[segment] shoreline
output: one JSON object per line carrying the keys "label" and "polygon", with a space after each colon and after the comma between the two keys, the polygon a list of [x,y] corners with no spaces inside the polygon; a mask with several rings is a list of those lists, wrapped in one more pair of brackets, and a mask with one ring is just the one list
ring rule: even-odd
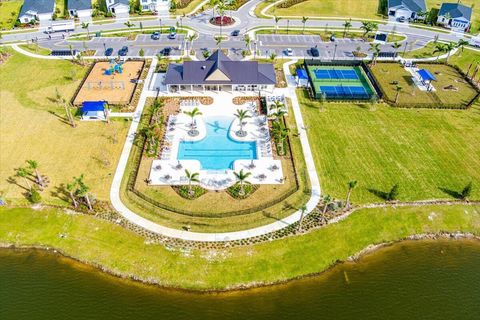
{"label": "shoreline", "polygon": [[289,283],[294,281],[318,277],[328,272],[337,266],[346,263],[356,263],[362,258],[378,251],[383,248],[410,241],[445,240],[455,241],[472,240],[480,242],[480,237],[472,233],[450,232],[443,232],[439,233],[433,233],[415,234],[396,240],[375,244],[371,244],[353,255],[348,257],[344,260],[338,260],[333,263],[322,270],[286,279],[269,282],[255,282],[228,286],[222,289],[188,289],[184,287],[162,285],[159,280],[151,279],[144,279],[133,274],[128,274],[116,272],[97,262],[83,260],[66,253],[61,249],[53,247],[34,245],[17,245],[10,243],[0,243],[0,250],[22,250],[26,251],[30,250],[34,251],[37,250],[60,256],[68,259],[75,263],[79,263],[93,268],[100,272],[117,278],[135,282],[145,285],[152,286],[166,290],[172,290],[195,293],[224,293],[244,291],[260,288],[266,288]]}

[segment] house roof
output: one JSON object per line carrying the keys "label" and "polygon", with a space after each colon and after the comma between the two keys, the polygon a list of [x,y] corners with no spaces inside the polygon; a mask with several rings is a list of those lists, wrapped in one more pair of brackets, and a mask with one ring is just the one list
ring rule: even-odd
{"label": "house roof", "polygon": [[186,61],[182,64],[169,64],[166,75],[165,84],[192,84],[197,85],[220,84],[266,84],[264,85],[276,84],[276,77],[273,64],[267,63],[259,63],[256,61],[234,61],[227,57],[221,50],[217,50],[205,61]]}
{"label": "house roof", "polygon": [[444,16],[448,13],[449,13],[451,18],[464,18],[470,21],[471,20],[472,12],[473,11],[471,7],[466,6],[462,4],[454,3],[443,3],[441,7],[438,15],[440,16]]}
{"label": "house roof", "polygon": [[81,10],[92,9],[92,1],[90,0],[68,0],[68,9]]}
{"label": "house roof", "polygon": [[425,81],[431,81],[436,80],[435,76],[428,71],[429,70],[423,69],[421,69],[417,71],[417,72],[424,82]]}
{"label": "house roof", "polygon": [[24,3],[21,9],[19,16],[25,15],[28,11],[34,12],[38,14],[45,13],[52,13],[54,12],[55,0],[24,0]]}
{"label": "house roof", "polygon": [[83,113],[90,112],[100,111],[104,111],[105,107],[104,107],[106,102],[104,101],[85,101],[82,103],[82,107],[81,110]]}
{"label": "house roof", "polygon": [[114,5],[119,4],[123,4],[128,6],[130,5],[130,1],[128,0],[114,0]]}
{"label": "house roof", "polygon": [[426,5],[425,0],[388,0],[388,6],[389,8],[396,7],[403,7],[413,12],[417,12],[426,11]]}

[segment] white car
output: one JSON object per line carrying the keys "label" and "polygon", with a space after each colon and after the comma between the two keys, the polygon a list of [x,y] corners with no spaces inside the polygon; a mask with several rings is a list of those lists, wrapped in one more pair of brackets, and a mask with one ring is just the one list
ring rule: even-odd
{"label": "white car", "polygon": [[291,48],[287,48],[285,51],[285,54],[288,56],[293,56],[293,50]]}

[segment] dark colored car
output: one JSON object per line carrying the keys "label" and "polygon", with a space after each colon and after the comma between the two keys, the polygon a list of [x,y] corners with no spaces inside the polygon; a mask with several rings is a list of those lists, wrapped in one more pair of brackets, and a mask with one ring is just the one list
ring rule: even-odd
{"label": "dark colored car", "polygon": [[318,57],[320,56],[319,51],[317,48],[314,47],[310,49],[310,52],[313,57]]}
{"label": "dark colored car", "polygon": [[160,38],[160,34],[159,32],[155,32],[151,35],[151,39],[155,40],[159,40]]}
{"label": "dark colored car", "polygon": [[128,52],[128,47],[126,46],[124,46],[119,50],[118,55],[121,56],[126,56]]}
{"label": "dark colored car", "polygon": [[233,32],[232,30],[231,36],[239,36],[240,32],[240,30],[234,30]]}
{"label": "dark colored car", "polygon": [[113,52],[113,48],[107,48],[105,51],[105,56],[111,56]]}
{"label": "dark colored car", "polygon": [[171,32],[168,36],[168,38],[174,40],[172,39],[176,39],[177,35],[176,32]]}
{"label": "dark colored car", "polygon": [[160,51],[160,54],[163,56],[170,56],[172,49],[171,47],[166,47]]}

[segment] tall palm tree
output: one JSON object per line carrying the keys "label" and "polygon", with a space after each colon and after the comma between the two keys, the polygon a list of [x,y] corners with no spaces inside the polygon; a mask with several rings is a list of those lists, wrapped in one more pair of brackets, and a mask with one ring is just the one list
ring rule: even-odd
{"label": "tall palm tree", "polygon": [[378,24],[374,22],[370,21],[361,21],[362,25],[360,28],[364,30],[363,38],[369,37],[368,36],[369,33],[378,29]]}
{"label": "tall palm tree", "polygon": [[332,201],[332,197],[331,196],[327,194],[328,195],[323,196],[323,199],[322,197],[324,207],[323,208],[322,215],[325,215],[327,211],[329,205]]}
{"label": "tall palm tree", "polygon": [[188,192],[191,197],[193,195],[192,184],[194,182],[200,182],[199,177],[199,173],[195,172],[190,172],[189,170],[185,169],[185,174],[188,181],[188,187],[189,191]]}
{"label": "tall palm tree", "polygon": [[76,125],[74,121],[73,114],[72,116],[71,110],[72,106],[70,102],[63,101],[65,102],[63,104],[67,118],[71,126],[74,128],[76,127]]}
{"label": "tall palm tree", "polygon": [[457,43],[457,48],[460,48],[462,53],[463,53],[464,49],[465,46],[470,44],[469,43],[469,42],[463,39],[460,39]]}
{"label": "tall palm tree", "polygon": [[343,25],[344,29],[343,37],[345,38],[348,30],[352,27],[351,19],[346,21],[345,21]]}
{"label": "tall palm tree", "polygon": [[239,133],[241,135],[242,135],[246,132],[243,129],[243,123],[245,119],[250,118],[252,117],[249,115],[247,110],[237,109],[235,116],[239,121],[239,128],[240,126]]}
{"label": "tall palm tree", "polygon": [[380,44],[378,43],[370,43],[370,46],[369,51],[373,51],[373,59],[372,61],[375,66],[376,62],[376,61],[381,50],[380,48]]}
{"label": "tall palm tree", "polygon": [[305,31],[306,23],[309,19],[309,17],[303,16],[302,19],[303,28],[302,31],[302,35]]}
{"label": "tall palm tree", "polygon": [[348,210],[350,207],[350,197],[353,190],[357,185],[357,181],[355,180],[353,180],[348,182],[348,190],[346,200],[346,209]]}
{"label": "tall palm tree", "polygon": [[441,54],[446,52],[447,50],[447,48],[445,44],[443,43],[437,43],[435,46],[435,50],[433,51],[434,55],[436,53],[438,53],[437,58],[436,60],[438,61],[440,57]]}
{"label": "tall palm tree", "polygon": [[187,39],[189,44],[189,48],[188,52],[190,53],[192,51],[193,47],[193,41],[195,40],[196,36],[195,34],[191,34],[187,36]]}
{"label": "tall palm tree", "polygon": [[195,107],[193,110],[189,111],[184,111],[184,115],[185,114],[189,116],[190,116],[191,120],[191,127],[193,127],[195,123],[194,122],[194,118],[197,116],[202,115],[202,111],[201,113],[197,106]]}
{"label": "tall palm tree", "polygon": [[275,100],[273,104],[270,105],[270,108],[273,109],[279,110],[283,110],[285,109],[285,105],[280,101],[279,100]]}
{"label": "tall palm tree", "polygon": [[285,109],[279,108],[278,108],[271,114],[274,118],[276,123],[278,124],[280,120],[286,113]]}
{"label": "tall palm tree", "polygon": [[140,134],[145,137],[145,139],[149,142],[150,146],[154,146],[155,144],[155,127],[153,126],[147,126],[149,127],[145,127],[140,130]]}
{"label": "tall palm tree", "polygon": [[446,53],[447,51],[446,63],[448,63],[451,53],[456,47],[457,49],[457,44],[452,42],[450,42],[446,44],[445,47]]}
{"label": "tall palm tree", "polygon": [[278,28],[278,23],[281,19],[281,17],[275,16],[274,15],[275,25],[276,25],[276,29],[275,33],[277,32]]}
{"label": "tall palm tree", "polygon": [[81,28],[84,29],[88,30],[87,31],[87,37],[90,38],[89,29],[89,23],[87,22],[82,22],[81,24]]}
{"label": "tall palm tree", "polygon": [[219,13],[220,17],[220,36],[222,35],[223,23],[225,12],[227,9],[227,7],[224,0],[219,0],[219,2],[217,6],[217,12]]}
{"label": "tall palm tree", "polygon": [[126,25],[128,29],[129,30],[135,26],[135,24],[129,21],[128,21],[124,23],[125,27]]}
{"label": "tall palm tree", "polygon": [[220,34],[220,36],[216,38],[216,44],[219,50],[220,48],[221,50],[221,44],[223,40],[223,38]]}
{"label": "tall palm tree", "polygon": [[88,210],[91,211],[93,210],[90,199],[89,194],[89,192],[90,188],[85,184],[84,180],[84,176],[82,173],[78,178],[74,176],[75,183],[76,183],[78,187],[76,191],[77,195],[84,198],[87,204]]}
{"label": "tall palm tree", "polygon": [[272,52],[269,57],[272,63],[274,62],[277,56],[278,55],[274,52]]}
{"label": "tall palm tree", "polygon": [[30,192],[31,188],[31,185],[27,178],[29,174],[28,170],[25,168],[18,168],[14,171],[16,171],[16,176],[23,178],[27,186],[27,188]]}
{"label": "tall palm tree", "polygon": [[43,187],[43,179],[38,169],[39,166],[37,161],[33,160],[26,160],[29,169],[34,171],[36,178],[37,184],[42,187]]}
{"label": "tall palm tree", "polygon": [[212,8],[212,18],[215,18],[215,7],[218,5],[219,1],[220,0],[209,0],[209,4]]}
{"label": "tall palm tree", "polygon": [[243,196],[244,195],[245,195],[244,185],[246,184],[250,184],[249,180],[248,182],[247,179],[250,175],[251,177],[251,172],[244,172],[242,168],[240,171],[241,172],[234,172],[235,175],[240,185],[240,188],[239,195]]}
{"label": "tall palm tree", "polygon": [[75,193],[77,189],[77,184],[75,179],[72,183],[68,183],[66,186],[66,190],[67,190],[72,201],[74,208],[77,208],[78,206],[77,199],[76,201]]}
{"label": "tall palm tree", "polygon": [[395,100],[395,104],[399,103],[398,102],[399,97],[401,92],[403,89],[401,86],[397,85],[395,89],[396,93]]}
{"label": "tall palm tree", "polygon": [[287,137],[288,137],[289,129],[284,127],[280,125],[280,122],[273,122],[272,127],[272,135],[273,135],[275,139],[277,144],[277,148],[281,148],[277,151],[280,155],[284,155],[285,150],[284,149],[284,142]]}
{"label": "tall palm tree", "polygon": [[302,228],[304,216],[307,210],[307,209],[306,205],[304,205],[300,208],[301,214],[299,221],[298,228],[299,231],[302,231]]}
{"label": "tall palm tree", "polygon": [[[392,47],[395,49],[395,53],[398,53],[398,49],[401,47],[401,44],[397,42],[396,42],[392,44]],[[392,59],[395,59],[395,55],[394,55]]]}
{"label": "tall palm tree", "polygon": [[251,39],[249,35],[247,34],[245,34],[244,39],[245,44],[248,51],[251,51],[250,44],[251,46]]}

